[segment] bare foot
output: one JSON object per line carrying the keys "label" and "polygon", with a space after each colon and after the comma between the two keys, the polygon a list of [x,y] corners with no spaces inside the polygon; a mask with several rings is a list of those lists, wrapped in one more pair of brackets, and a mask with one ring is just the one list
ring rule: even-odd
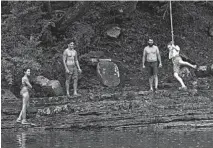
{"label": "bare foot", "polygon": [[71,98],[70,94],[67,94],[67,97],[70,98]]}
{"label": "bare foot", "polygon": [[27,120],[22,120],[21,124],[26,125],[32,124],[26,121]]}
{"label": "bare foot", "polygon": [[158,92],[158,88],[155,88],[155,92]]}
{"label": "bare foot", "polygon": [[16,121],[17,123],[21,123],[21,119],[17,119]]}
{"label": "bare foot", "polygon": [[183,87],[179,87],[179,90],[187,90],[187,87],[185,86]]}
{"label": "bare foot", "polygon": [[72,94],[75,96],[82,96],[80,94],[76,93]]}

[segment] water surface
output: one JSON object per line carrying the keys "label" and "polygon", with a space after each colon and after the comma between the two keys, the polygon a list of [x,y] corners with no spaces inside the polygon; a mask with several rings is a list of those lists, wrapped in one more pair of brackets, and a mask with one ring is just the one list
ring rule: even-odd
{"label": "water surface", "polygon": [[2,130],[1,137],[1,144],[2,148],[213,148],[213,130],[201,130],[179,131],[166,130],[162,131],[144,130],[140,130],[134,129],[136,130],[89,130],[67,131],[42,131],[24,130],[20,131],[8,130]]}

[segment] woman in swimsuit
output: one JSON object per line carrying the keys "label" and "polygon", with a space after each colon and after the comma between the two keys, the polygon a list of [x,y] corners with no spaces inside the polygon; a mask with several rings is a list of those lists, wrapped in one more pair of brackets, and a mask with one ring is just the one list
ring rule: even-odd
{"label": "woman in swimsuit", "polygon": [[22,95],[23,101],[22,109],[17,120],[16,121],[23,124],[29,124],[26,120],[26,110],[29,105],[29,89],[33,87],[32,86],[29,81],[28,76],[30,76],[30,69],[24,69],[24,74],[25,74],[23,78],[22,76],[22,85],[20,93]]}

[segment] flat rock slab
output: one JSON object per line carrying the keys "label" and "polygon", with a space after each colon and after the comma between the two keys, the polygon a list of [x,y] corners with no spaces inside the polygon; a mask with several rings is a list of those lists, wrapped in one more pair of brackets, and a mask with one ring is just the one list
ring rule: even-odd
{"label": "flat rock slab", "polygon": [[[31,128],[52,129],[61,129],[84,128],[118,127],[127,126],[136,126],[162,125],[162,127],[168,128],[179,127],[175,122],[184,124],[189,121],[193,122],[210,120],[204,127],[212,127],[213,119],[213,91],[208,91],[202,92],[198,91],[198,95],[193,96],[194,90],[181,91],[173,90],[158,90],[157,92],[139,91],[135,91],[135,89],[127,91],[112,91],[110,87],[110,93],[108,89],[99,94],[92,93],[97,100],[87,100],[91,94],[83,93],[81,97],[67,100],[65,96],[59,97],[31,98],[31,107],[34,104],[35,111],[29,111],[32,113],[28,115],[27,121],[38,124],[35,127],[18,125],[14,125],[21,108],[21,100],[8,100],[3,102],[2,115],[1,119],[2,123],[2,129],[8,129],[12,128],[19,129]],[[191,127],[202,127],[202,125],[196,124]],[[202,94],[207,94],[209,94],[205,96]]]}
{"label": "flat rock slab", "polygon": [[97,72],[99,76],[100,77],[102,82],[105,86],[112,87],[118,86],[120,83],[120,75],[118,67],[114,62],[106,61],[102,61],[98,63],[97,68]]}
{"label": "flat rock slab", "polygon": [[32,106],[39,107],[53,105],[57,105],[62,104],[68,102],[68,98],[65,96],[59,96],[57,97],[49,97],[35,98],[31,98],[30,103]]}

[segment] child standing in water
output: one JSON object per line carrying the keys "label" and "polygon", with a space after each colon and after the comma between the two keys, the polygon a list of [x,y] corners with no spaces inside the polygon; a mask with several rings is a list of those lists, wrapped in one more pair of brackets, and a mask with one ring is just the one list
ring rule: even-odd
{"label": "child standing in water", "polygon": [[22,86],[20,93],[23,99],[23,102],[22,109],[17,120],[15,121],[23,124],[31,124],[26,121],[26,110],[28,106],[29,108],[29,89],[33,88],[32,87],[32,86],[29,81],[28,76],[30,76],[30,69],[24,69],[24,74],[25,74],[22,78],[22,84],[21,88]]}
{"label": "child standing in water", "polygon": [[169,42],[167,46],[169,50],[169,59],[172,59],[173,64],[174,76],[179,82],[181,85],[182,86],[178,89],[186,90],[187,88],[182,79],[179,75],[180,67],[181,65],[185,65],[195,69],[197,68],[197,65],[193,65],[188,62],[183,61],[179,54],[180,50],[180,47],[178,45],[174,45],[174,43],[173,42]]}

